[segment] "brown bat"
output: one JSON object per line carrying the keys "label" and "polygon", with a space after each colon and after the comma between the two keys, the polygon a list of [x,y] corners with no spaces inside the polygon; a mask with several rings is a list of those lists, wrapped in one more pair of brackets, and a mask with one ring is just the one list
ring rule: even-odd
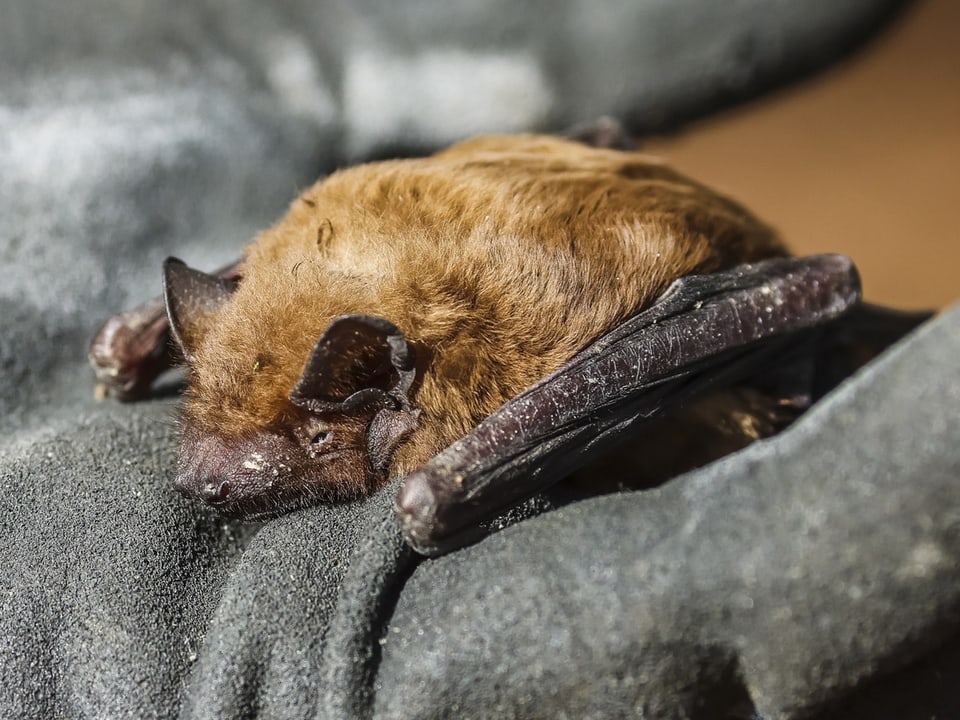
{"label": "brown bat", "polygon": [[[859,299],[855,270],[844,257],[789,259],[775,233],[738,204],[644,155],[540,135],[474,139],[427,158],[380,162],[336,172],[299,196],[279,223],[260,235],[228,278],[206,275],[170,258],[164,266],[164,296],[172,334],[188,366],[188,384],[182,410],[182,444],[176,488],[232,516],[257,518],[370,493],[394,477],[406,476],[397,507],[406,536],[421,552],[437,552],[469,541],[479,524],[605,451],[622,432],[680,401],[689,403],[706,389],[736,382],[758,366],[767,367],[813,329],[846,313]],[[751,391],[724,394],[722,403],[691,404],[680,416],[680,429],[711,427],[729,440],[701,461],[772,431],[779,397]],[[132,316],[141,329],[142,378],[112,369],[114,385],[133,395],[148,385],[165,326],[155,304]],[[120,355],[109,342],[121,334],[109,324],[92,345],[91,358],[101,371]],[[648,447],[663,446],[662,431]]]}

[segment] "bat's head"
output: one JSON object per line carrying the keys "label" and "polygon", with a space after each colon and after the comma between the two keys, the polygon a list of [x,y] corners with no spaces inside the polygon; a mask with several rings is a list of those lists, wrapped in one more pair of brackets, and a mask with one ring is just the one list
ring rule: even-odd
{"label": "bat's head", "polygon": [[209,347],[211,330],[236,288],[236,283],[199,272],[172,258],[164,264],[164,294],[172,334],[189,366],[190,385],[182,419],[182,442],[176,485],[183,494],[207,503],[225,514],[250,518],[273,515],[321,501],[343,500],[369,493],[386,480],[394,453],[417,426],[419,411],[412,407],[408,395],[416,377],[413,353],[400,330],[386,319],[367,315],[344,315],[334,318],[302,358],[279,363],[271,353],[246,357],[242,349]]}

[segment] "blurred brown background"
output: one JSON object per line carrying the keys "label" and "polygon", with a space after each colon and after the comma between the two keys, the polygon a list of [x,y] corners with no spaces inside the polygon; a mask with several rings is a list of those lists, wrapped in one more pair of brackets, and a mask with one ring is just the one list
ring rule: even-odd
{"label": "blurred brown background", "polygon": [[778,228],[795,253],[840,252],[853,256],[861,271],[866,299],[905,308],[942,307],[960,298],[960,48],[960,3],[956,0],[922,0],[909,6],[899,19],[869,46],[831,70],[758,103],[690,128],[684,135],[645,142],[644,150],[666,157],[679,169],[736,197]]}

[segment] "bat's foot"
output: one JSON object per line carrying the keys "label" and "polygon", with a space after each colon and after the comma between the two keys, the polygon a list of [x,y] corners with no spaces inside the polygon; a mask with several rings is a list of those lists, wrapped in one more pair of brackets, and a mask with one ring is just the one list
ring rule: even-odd
{"label": "bat's foot", "polygon": [[578,470],[564,482],[586,495],[596,495],[656,487],[681,474],[699,468],[744,448],[757,440],[773,436],[787,427],[809,407],[810,397],[789,397],[745,385],[715,391],[685,406],[677,411],[652,420],[625,438],[623,444]]}
{"label": "bat's foot", "polygon": [[609,116],[603,116],[592,121],[576,125],[565,132],[563,136],[583,143],[593,147],[626,151],[634,151],[638,149],[638,144],[635,138],[628,133],[619,120]]}

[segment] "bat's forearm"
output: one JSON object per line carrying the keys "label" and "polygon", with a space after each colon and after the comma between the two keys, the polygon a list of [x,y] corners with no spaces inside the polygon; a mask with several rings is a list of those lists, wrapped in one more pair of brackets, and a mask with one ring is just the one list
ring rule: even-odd
{"label": "bat's forearm", "polygon": [[847,313],[859,300],[859,281],[852,263],[842,256],[824,255],[807,258],[774,259],[707,276],[692,276],[677,281],[658,302],[585,349],[554,374],[515,397],[445,451],[406,477],[397,499],[397,509],[406,539],[417,550],[430,556],[474,541],[482,532],[480,523],[555,482],[632,426],[724,379],[730,382],[755,362],[751,357],[772,341],[786,342]]}

